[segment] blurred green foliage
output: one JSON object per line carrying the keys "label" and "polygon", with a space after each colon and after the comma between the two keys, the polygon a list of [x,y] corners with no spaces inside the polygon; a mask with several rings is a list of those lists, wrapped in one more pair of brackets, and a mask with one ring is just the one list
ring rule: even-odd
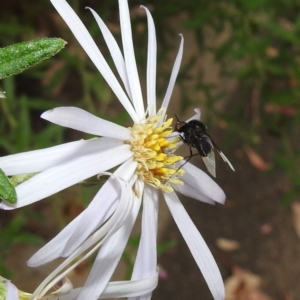
{"label": "blurred green foliage", "polygon": [[21,243],[30,244],[41,244],[42,239],[33,234],[23,229],[26,223],[27,218],[23,212],[19,212],[15,217],[5,224],[5,226],[1,226],[1,240],[0,263],[0,270],[3,277],[12,278],[12,274],[10,270],[6,267],[5,262],[10,250],[13,245],[20,245]]}
{"label": "blurred green foliage", "polygon": [[[219,77],[235,80],[235,90],[229,91],[227,86],[201,82],[202,70],[197,70],[197,80],[189,74],[197,59],[195,55],[191,57],[182,65],[177,84],[177,90],[181,94],[180,114],[192,107],[204,106],[206,110],[206,122],[222,127],[224,139],[233,144],[240,149],[249,146],[260,154],[271,163],[274,170],[282,169],[291,185],[285,197],[286,202],[293,200],[300,193],[299,167],[300,157],[298,136],[299,132],[300,54],[300,2],[295,0],[279,0],[275,2],[270,0],[234,0],[186,1],[182,0],[148,1],[129,0],[132,11],[132,21],[137,59],[141,74],[145,74],[147,41],[146,16],[137,13],[138,5],[142,4],[150,8],[156,25],[158,44],[158,99],[162,99],[168,82],[171,69],[179,42],[178,34],[181,28],[191,31],[196,39],[199,52],[211,52],[220,68]],[[54,107],[67,105],[78,106],[106,119],[112,119],[118,123],[131,125],[128,117],[103,79],[81,48],[65,24],[48,1],[42,1],[29,6],[26,2],[13,0],[1,4],[0,15],[0,47],[26,40],[41,37],[60,37],[68,42],[66,48],[57,56],[17,76],[5,79],[0,84],[0,89],[6,92],[6,99],[0,98],[0,129],[2,138],[0,140],[0,155],[3,155],[52,146],[84,137],[80,133],[51,124],[39,118],[41,112]],[[108,62],[112,65],[111,59],[96,23],[91,13],[83,8],[90,5],[111,28],[119,42],[117,1],[107,0],[100,1],[94,0],[69,0],[70,4],[77,12],[92,34]],[[13,221],[2,222],[1,227],[1,243],[3,232]],[[207,36],[213,34],[213,39],[222,36],[221,42],[214,44]],[[205,102],[199,105],[198,93],[203,95]],[[6,241],[5,250],[9,248],[12,242]],[[81,195],[89,195],[90,201],[90,194],[83,191]],[[268,143],[272,140],[272,150]],[[6,213],[0,211],[0,217]],[[0,265],[0,273],[4,267]]]}

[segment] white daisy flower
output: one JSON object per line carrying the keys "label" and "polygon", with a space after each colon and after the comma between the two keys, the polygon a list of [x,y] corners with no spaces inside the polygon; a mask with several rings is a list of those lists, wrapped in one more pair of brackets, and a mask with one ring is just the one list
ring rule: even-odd
{"label": "white daisy flower", "polygon": [[[99,251],[94,264],[83,288],[74,290],[58,299],[94,299],[110,297],[131,297],[131,299],[149,299],[157,284],[158,278],[156,243],[159,193],[162,194],[178,227],[203,275],[214,298],[219,300],[224,299],[224,289],[221,275],[214,259],[202,237],[182,205],[175,191],[198,200],[213,204],[217,202],[224,203],[225,195],[221,188],[205,173],[188,162],[180,170],[176,165],[183,165],[182,157],[174,155],[179,139],[170,137],[172,119],[166,119],[166,113],[179,69],[183,51],[183,36],[181,41],[166,93],[160,108],[156,108],[156,40],[154,23],[147,8],[142,7],[146,12],[148,23],[147,98],[147,108],[145,109],[134,53],[128,4],[126,0],[119,0],[123,54],[114,38],[102,20],[93,10],[89,8],[98,23],[124,87],[124,89],[106,62],[94,41],[81,21],[65,0],[50,0],[109,85],[134,122],[131,128],[126,128],[95,116],[81,109],[73,107],[62,107],[53,109],[42,114],[42,118],[59,125],[74,129],[100,137],[89,140],[81,140],[45,149],[7,156],[0,158],[0,168],[8,175],[37,173],[36,175],[16,187],[18,199],[16,206],[3,201],[0,205],[1,209],[15,209],[38,201],[97,174],[108,174],[108,170],[119,166],[99,191],[86,209],[78,216],[51,241],[41,249],[28,261],[28,265],[34,267],[47,263],[59,257],[66,257],[65,261],[42,283],[34,293],[32,299],[40,299],[53,285],[92,253]],[[141,238],[131,280],[126,282],[110,282],[111,277],[121,257],[141,206],[142,210]],[[196,110],[195,120],[200,118],[200,111]]]}

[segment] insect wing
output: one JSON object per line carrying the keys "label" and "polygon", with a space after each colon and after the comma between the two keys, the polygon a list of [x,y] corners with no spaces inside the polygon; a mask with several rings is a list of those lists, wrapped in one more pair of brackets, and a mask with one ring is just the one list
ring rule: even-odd
{"label": "insect wing", "polygon": [[212,176],[216,177],[216,167],[214,149],[214,145],[212,140],[209,135],[205,135],[200,138],[196,139],[195,138],[195,143],[194,143],[198,152],[202,158],[206,167]]}
{"label": "insect wing", "polygon": [[234,167],[232,165],[228,159],[224,154],[218,147],[212,139],[212,142],[215,148],[218,152],[221,157],[225,163],[227,163],[232,170],[235,171]]}
{"label": "insect wing", "polygon": [[218,150],[218,151],[224,162],[226,162],[233,171],[235,171],[234,167],[232,165],[228,159],[227,158],[222,151]]}
{"label": "insect wing", "polygon": [[215,156],[213,148],[210,153],[205,157],[202,157],[203,161],[211,175],[214,177],[216,177],[216,169]]}

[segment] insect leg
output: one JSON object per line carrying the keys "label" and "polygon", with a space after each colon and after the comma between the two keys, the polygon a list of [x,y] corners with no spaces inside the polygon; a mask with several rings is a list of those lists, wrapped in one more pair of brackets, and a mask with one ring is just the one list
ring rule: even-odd
{"label": "insect leg", "polygon": [[194,156],[199,155],[197,154],[193,154],[192,150],[192,146],[189,146],[190,154],[189,156],[183,158],[187,160],[178,168],[177,169],[173,175],[167,180],[163,183],[165,183],[169,180],[174,176],[175,176],[178,171],[183,167],[184,167],[185,164],[189,162],[190,159]]}

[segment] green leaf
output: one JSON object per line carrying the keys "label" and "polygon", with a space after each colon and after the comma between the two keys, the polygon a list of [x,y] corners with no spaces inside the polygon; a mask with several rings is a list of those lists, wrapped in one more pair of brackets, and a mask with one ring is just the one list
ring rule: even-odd
{"label": "green leaf", "polygon": [[26,69],[27,69],[58,53],[66,45],[65,41],[59,38],[41,38],[33,40],[19,43],[4,48],[0,48],[0,79],[16,74],[20,73]]}
{"label": "green leaf", "polygon": [[9,180],[3,171],[0,168],[0,199],[4,200],[10,203],[11,204],[15,204],[17,201],[17,195],[15,189],[13,185]]}

